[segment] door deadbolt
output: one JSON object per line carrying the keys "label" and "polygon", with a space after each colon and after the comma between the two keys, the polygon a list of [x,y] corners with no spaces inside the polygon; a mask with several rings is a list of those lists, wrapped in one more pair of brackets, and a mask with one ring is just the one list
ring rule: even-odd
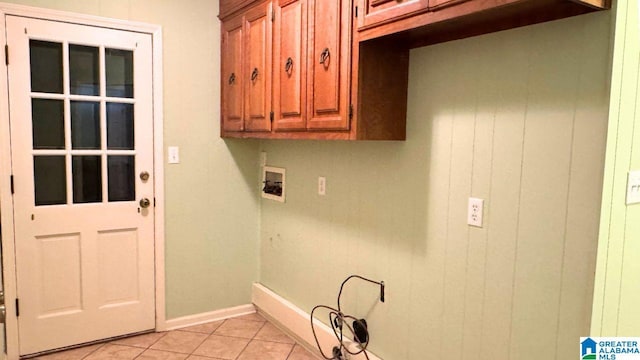
{"label": "door deadbolt", "polygon": [[147,181],[150,177],[150,176],[149,172],[145,171],[144,171],[142,172],[141,172],[139,176],[142,181]]}
{"label": "door deadbolt", "polygon": [[147,198],[142,198],[139,203],[140,207],[143,208],[148,208],[150,205],[151,204],[149,199]]}

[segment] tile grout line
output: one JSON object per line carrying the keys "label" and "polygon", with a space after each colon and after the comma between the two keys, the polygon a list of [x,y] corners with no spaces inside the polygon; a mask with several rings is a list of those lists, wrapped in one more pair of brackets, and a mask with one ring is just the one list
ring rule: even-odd
{"label": "tile grout line", "polygon": [[245,352],[249,345],[249,344],[255,340],[255,336],[266,326],[267,321],[265,320],[260,328],[247,343],[237,356],[234,358],[237,360]]}
{"label": "tile grout line", "polygon": [[151,350],[151,347],[157,343],[169,333],[170,332],[165,332],[165,333],[153,342],[146,347],[139,355],[134,358],[134,360],[137,359],[148,350]]}
{"label": "tile grout line", "polygon": [[188,354],[186,359],[187,359],[192,356],[201,356],[199,355],[195,355],[194,352],[199,348],[221,327],[226,323],[228,319],[225,319],[221,324],[204,338],[201,343],[197,346]]}
{"label": "tile grout line", "polygon": [[294,351],[296,346],[297,346],[297,343],[294,343],[285,360],[288,360],[290,358]]}
{"label": "tile grout line", "polygon": [[106,345],[108,343],[102,343],[102,344],[92,351],[87,354],[81,358],[81,360],[84,359],[88,358],[91,355],[95,353]]}

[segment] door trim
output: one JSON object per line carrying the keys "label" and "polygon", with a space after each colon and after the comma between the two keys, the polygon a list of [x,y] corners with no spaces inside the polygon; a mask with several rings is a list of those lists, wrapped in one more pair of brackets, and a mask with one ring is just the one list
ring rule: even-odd
{"label": "door trim", "polygon": [[[82,14],[4,3],[0,3],[0,45],[6,44],[6,15],[10,15],[73,23],[84,25],[144,33],[152,36],[152,79],[154,146],[153,144],[155,207],[154,243],[155,247],[155,305],[156,331],[162,331],[167,329],[165,310],[165,256],[164,252],[165,224],[164,214],[163,111],[162,40],[162,28],[158,25],[127,21]],[[11,191],[11,154],[7,68],[7,64],[0,64],[0,120],[0,158],[0,218],[2,242],[2,263],[4,274],[4,286],[7,316],[6,315],[7,360],[19,360],[18,322],[16,317],[15,300],[17,295],[14,235],[13,197]],[[4,53],[4,46],[0,46],[0,53]]]}

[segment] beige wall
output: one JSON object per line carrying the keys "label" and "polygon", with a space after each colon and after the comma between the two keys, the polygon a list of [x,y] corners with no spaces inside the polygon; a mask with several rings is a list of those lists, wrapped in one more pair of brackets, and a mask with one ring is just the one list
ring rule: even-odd
{"label": "beige wall", "polygon": [[259,207],[256,183],[258,175],[257,152],[258,144],[253,142],[224,142],[219,137],[219,112],[220,24],[217,18],[219,1],[203,0],[191,0],[187,2],[171,0],[15,0],[8,2],[143,22],[161,25],[163,29],[164,93],[164,146],[180,146],[181,164],[165,166],[166,222],[166,297],[168,319],[250,303],[250,285],[258,276],[258,235]]}
{"label": "beige wall", "polygon": [[[261,227],[261,282],[308,312],[315,304],[335,305],[338,286],[352,272],[387,282],[387,303],[376,303],[377,287],[361,283],[351,283],[344,293],[343,308],[347,313],[367,317],[372,335],[370,348],[384,359],[568,359],[575,356],[579,338],[589,333],[607,123],[610,26],[610,11],[412,50],[411,54],[408,111],[408,138],[406,142],[364,142],[264,141],[260,147],[268,153],[269,165],[287,168],[287,203],[262,200]],[[485,198],[485,227],[480,229],[466,226],[466,207],[469,196]],[[327,196],[317,196],[317,176],[327,177]]]}

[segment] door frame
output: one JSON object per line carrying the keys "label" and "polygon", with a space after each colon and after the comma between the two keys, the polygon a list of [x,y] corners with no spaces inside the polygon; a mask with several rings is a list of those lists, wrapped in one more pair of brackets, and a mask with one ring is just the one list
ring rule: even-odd
{"label": "door frame", "polygon": [[[154,239],[155,249],[155,325],[158,332],[166,329],[165,301],[164,220],[163,107],[162,44],[162,28],[158,25],[127,21],[69,12],[4,3],[0,3],[0,45],[6,45],[6,15],[12,15],[57,21],[143,33],[152,35],[152,65],[153,129],[154,195],[156,202],[155,209]],[[0,69],[0,216],[2,243],[2,265],[4,273],[4,286],[6,305],[6,334],[7,360],[19,359],[18,323],[15,300],[17,295],[13,197],[11,190],[11,175],[12,171],[10,126],[9,119],[9,101],[7,73],[8,69],[6,64],[1,64]],[[6,55],[4,46],[0,46],[0,59]],[[11,52],[9,48],[9,60],[11,61]]]}

